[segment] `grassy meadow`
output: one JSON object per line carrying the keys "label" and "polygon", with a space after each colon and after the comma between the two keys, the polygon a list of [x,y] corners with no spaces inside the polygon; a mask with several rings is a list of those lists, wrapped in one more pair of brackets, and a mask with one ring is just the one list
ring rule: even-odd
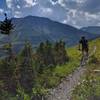
{"label": "grassy meadow", "polygon": [[96,40],[90,42],[90,50],[93,50],[93,46],[96,46],[96,50],[95,54],[91,57],[90,58],[89,62],[87,66],[87,70],[86,73],[82,78],[82,82],[80,82],[78,86],[77,86],[73,92],[72,99],[73,100],[100,100],[100,39],[96,39]]}

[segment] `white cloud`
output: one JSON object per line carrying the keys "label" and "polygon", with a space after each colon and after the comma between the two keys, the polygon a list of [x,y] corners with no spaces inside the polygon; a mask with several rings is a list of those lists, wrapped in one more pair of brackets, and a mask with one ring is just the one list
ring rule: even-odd
{"label": "white cloud", "polygon": [[66,19],[65,18],[62,22],[62,23],[67,24],[68,20]]}
{"label": "white cloud", "polygon": [[15,6],[19,9],[21,8],[19,5]]}
{"label": "white cloud", "polygon": [[25,7],[31,7],[37,5],[37,0],[23,0],[26,2]]}
{"label": "white cloud", "polygon": [[43,14],[47,15],[51,15],[53,12],[54,11],[50,8],[40,7],[40,12]]}
{"label": "white cloud", "polygon": [[86,19],[88,20],[93,19],[97,19],[98,16],[95,14],[91,14],[87,12],[85,12]]}
{"label": "white cloud", "polygon": [[51,1],[49,2],[53,5],[55,5],[59,2],[57,1],[49,0]]}
{"label": "white cloud", "polygon": [[4,10],[0,8],[0,15],[4,13]]}
{"label": "white cloud", "polygon": [[8,8],[12,8],[13,4],[13,0],[6,0],[6,5],[7,3]]}
{"label": "white cloud", "polygon": [[58,0],[58,5],[59,3],[62,7],[66,7],[65,0]]}
{"label": "white cloud", "polygon": [[14,13],[14,17],[19,18],[23,15],[22,14],[20,11],[15,11]]}
{"label": "white cloud", "polygon": [[95,25],[99,23],[100,22],[99,17],[100,17],[100,13],[96,14],[92,14],[88,12],[80,11],[73,9],[69,10],[69,11],[66,16],[66,17],[62,22],[62,23],[66,23],[67,24],[72,25],[79,28],[79,27],[88,26]]}
{"label": "white cloud", "polygon": [[50,0],[50,3],[53,5],[59,4],[60,6],[65,7],[66,7],[65,0],[58,0],[56,1]]}
{"label": "white cloud", "polygon": [[68,14],[74,18],[75,17],[76,17],[77,10],[75,9],[70,9],[68,13]]}
{"label": "white cloud", "polygon": [[77,3],[81,4],[86,2],[86,0],[71,0],[74,1]]}

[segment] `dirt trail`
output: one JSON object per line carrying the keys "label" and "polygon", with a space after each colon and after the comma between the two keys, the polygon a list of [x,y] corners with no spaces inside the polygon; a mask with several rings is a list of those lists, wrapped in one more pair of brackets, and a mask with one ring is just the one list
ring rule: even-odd
{"label": "dirt trail", "polygon": [[81,66],[76,70],[72,73],[72,74],[65,78],[63,82],[57,87],[51,91],[51,93],[48,98],[47,100],[70,100],[71,95],[72,91],[79,83],[81,79],[81,75],[82,77],[86,69],[86,67],[85,66],[81,67]]}
{"label": "dirt trail", "polygon": [[[87,68],[85,63],[84,66],[81,65],[77,68],[79,69],[77,69],[71,74],[62,81],[61,84],[59,84],[56,88],[51,90],[50,95],[49,95],[47,100],[71,100],[71,98],[72,90],[80,83],[81,79],[81,78],[84,74]],[[95,54],[96,48],[94,48],[95,50],[93,50],[93,54],[94,52]],[[85,62],[82,63],[84,63],[88,62],[87,61],[86,59]]]}

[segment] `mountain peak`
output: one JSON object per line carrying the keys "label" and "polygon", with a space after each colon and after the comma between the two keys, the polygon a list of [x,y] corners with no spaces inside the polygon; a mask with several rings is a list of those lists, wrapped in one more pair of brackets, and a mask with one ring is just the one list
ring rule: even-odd
{"label": "mountain peak", "polygon": [[23,18],[26,19],[42,19],[43,21],[43,19],[47,20],[51,20],[51,19],[44,17],[34,16],[30,15]]}

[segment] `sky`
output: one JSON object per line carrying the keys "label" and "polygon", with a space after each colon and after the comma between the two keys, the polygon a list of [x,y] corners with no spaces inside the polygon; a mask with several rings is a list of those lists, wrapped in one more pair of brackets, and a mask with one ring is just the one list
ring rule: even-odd
{"label": "sky", "polygon": [[0,0],[0,20],[3,20],[4,18],[4,13],[6,12],[10,18],[12,17],[21,18],[19,17],[24,17],[30,15],[42,17],[46,17],[56,21],[70,25],[76,27],[81,28],[79,27],[94,26],[99,26],[100,24],[100,0]]}

